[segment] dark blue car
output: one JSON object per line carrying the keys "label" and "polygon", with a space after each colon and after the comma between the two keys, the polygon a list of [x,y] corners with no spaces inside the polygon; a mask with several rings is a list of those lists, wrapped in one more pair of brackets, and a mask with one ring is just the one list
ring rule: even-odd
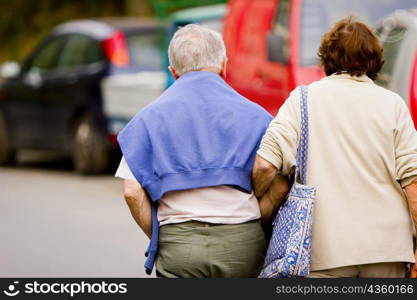
{"label": "dark blue car", "polygon": [[154,22],[120,19],[102,21],[84,20],[65,23],[55,28],[20,67],[0,81],[0,164],[12,163],[15,159],[17,151],[21,149],[32,149],[57,151],[71,155],[75,170],[84,174],[99,173],[106,170],[117,143],[115,138],[120,128],[119,123],[124,124],[135,112],[161,92],[165,85],[165,76],[161,69],[161,54],[157,26]]}

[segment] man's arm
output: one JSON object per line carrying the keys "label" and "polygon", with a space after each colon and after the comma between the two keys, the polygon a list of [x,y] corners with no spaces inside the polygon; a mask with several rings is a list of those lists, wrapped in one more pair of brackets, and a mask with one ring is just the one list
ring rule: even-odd
{"label": "man's arm", "polygon": [[255,195],[259,200],[259,205],[261,214],[262,222],[267,223],[285,198],[290,188],[288,178],[277,174],[277,168],[273,165],[258,155],[256,157],[252,174],[252,182]]}
{"label": "man's arm", "polygon": [[288,178],[280,175],[276,175],[273,179],[271,184],[269,188],[264,195],[260,198],[259,203],[261,215],[262,222],[264,223],[268,222],[277,210],[278,208],[284,200],[289,191],[290,187]]}
{"label": "man's arm", "polygon": [[276,167],[258,155],[256,157],[252,173],[252,179],[253,187],[255,195],[258,199],[262,197],[266,192],[271,185],[277,173]]}
{"label": "man's arm", "polygon": [[[417,179],[410,184],[405,187],[405,190],[407,197],[409,208],[416,227],[416,233],[417,231]],[[411,278],[417,278],[417,250],[415,254],[416,263],[412,266],[411,273]]]}
{"label": "man's arm", "polygon": [[151,203],[145,191],[138,182],[131,180],[124,180],[124,197],[127,203],[131,213],[136,222],[146,235],[150,238],[152,233],[151,207]]}

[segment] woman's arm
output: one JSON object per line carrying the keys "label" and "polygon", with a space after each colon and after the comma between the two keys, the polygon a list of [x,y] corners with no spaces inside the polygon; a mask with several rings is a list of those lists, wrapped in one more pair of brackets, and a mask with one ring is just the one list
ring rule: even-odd
{"label": "woman's arm", "polygon": [[[416,228],[416,233],[417,231],[417,179],[410,184],[405,187],[405,190],[407,197],[409,208],[411,214]],[[417,249],[415,255],[416,263],[412,266],[411,273],[411,278],[417,278]]]}
{"label": "woman's arm", "polygon": [[290,175],[296,163],[296,155],[300,129],[300,109],[299,92],[295,90],[281,107],[277,115],[271,122],[260,144],[255,161],[252,176],[255,194],[259,199],[267,191],[278,171],[281,175]]}

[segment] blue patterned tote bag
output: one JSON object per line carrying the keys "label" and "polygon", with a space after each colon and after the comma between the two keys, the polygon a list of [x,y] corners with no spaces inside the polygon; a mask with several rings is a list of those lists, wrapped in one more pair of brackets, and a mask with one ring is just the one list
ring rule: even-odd
{"label": "blue patterned tote bag", "polygon": [[297,151],[297,156],[295,176],[294,182],[285,202],[279,210],[273,222],[273,231],[267,252],[265,262],[259,278],[276,278],[299,277],[305,277],[309,274],[311,258],[312,218],[316,189],[306,185],[306,180],[308,149],[308,119],[307,90],[306,86],[300,86],[301,99],[300,103],[301,109],[301,130],[300,139]]}

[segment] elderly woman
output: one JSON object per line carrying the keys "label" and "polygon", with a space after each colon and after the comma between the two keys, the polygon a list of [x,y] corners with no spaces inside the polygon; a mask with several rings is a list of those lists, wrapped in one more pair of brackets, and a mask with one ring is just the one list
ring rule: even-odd
{"label": "elderly woman", "polygon": [[[351,17],[340,21],[323,37],[319,51],[320,60],[327,77],[308,86],[309,123],[310,130],[307,184],[317,188],[313,225],[311,277],[404,277],[407,264],[412,263],[411,276],[416,278],[417,268],[415,261],[417,254],[413,253],[413,220],[417,225],[417,135],[405,101],[398,95],[377,85],[373,81],[383,65],[382,50],[379,40],[368,26]],[[300,133],[300,90],[295,89],[281,108],[265,134],[258,151],[253,173],[255,193],[258,197],[264,193],[277,172],[283,175],[293,175],[296,158],[296,151]]]}

